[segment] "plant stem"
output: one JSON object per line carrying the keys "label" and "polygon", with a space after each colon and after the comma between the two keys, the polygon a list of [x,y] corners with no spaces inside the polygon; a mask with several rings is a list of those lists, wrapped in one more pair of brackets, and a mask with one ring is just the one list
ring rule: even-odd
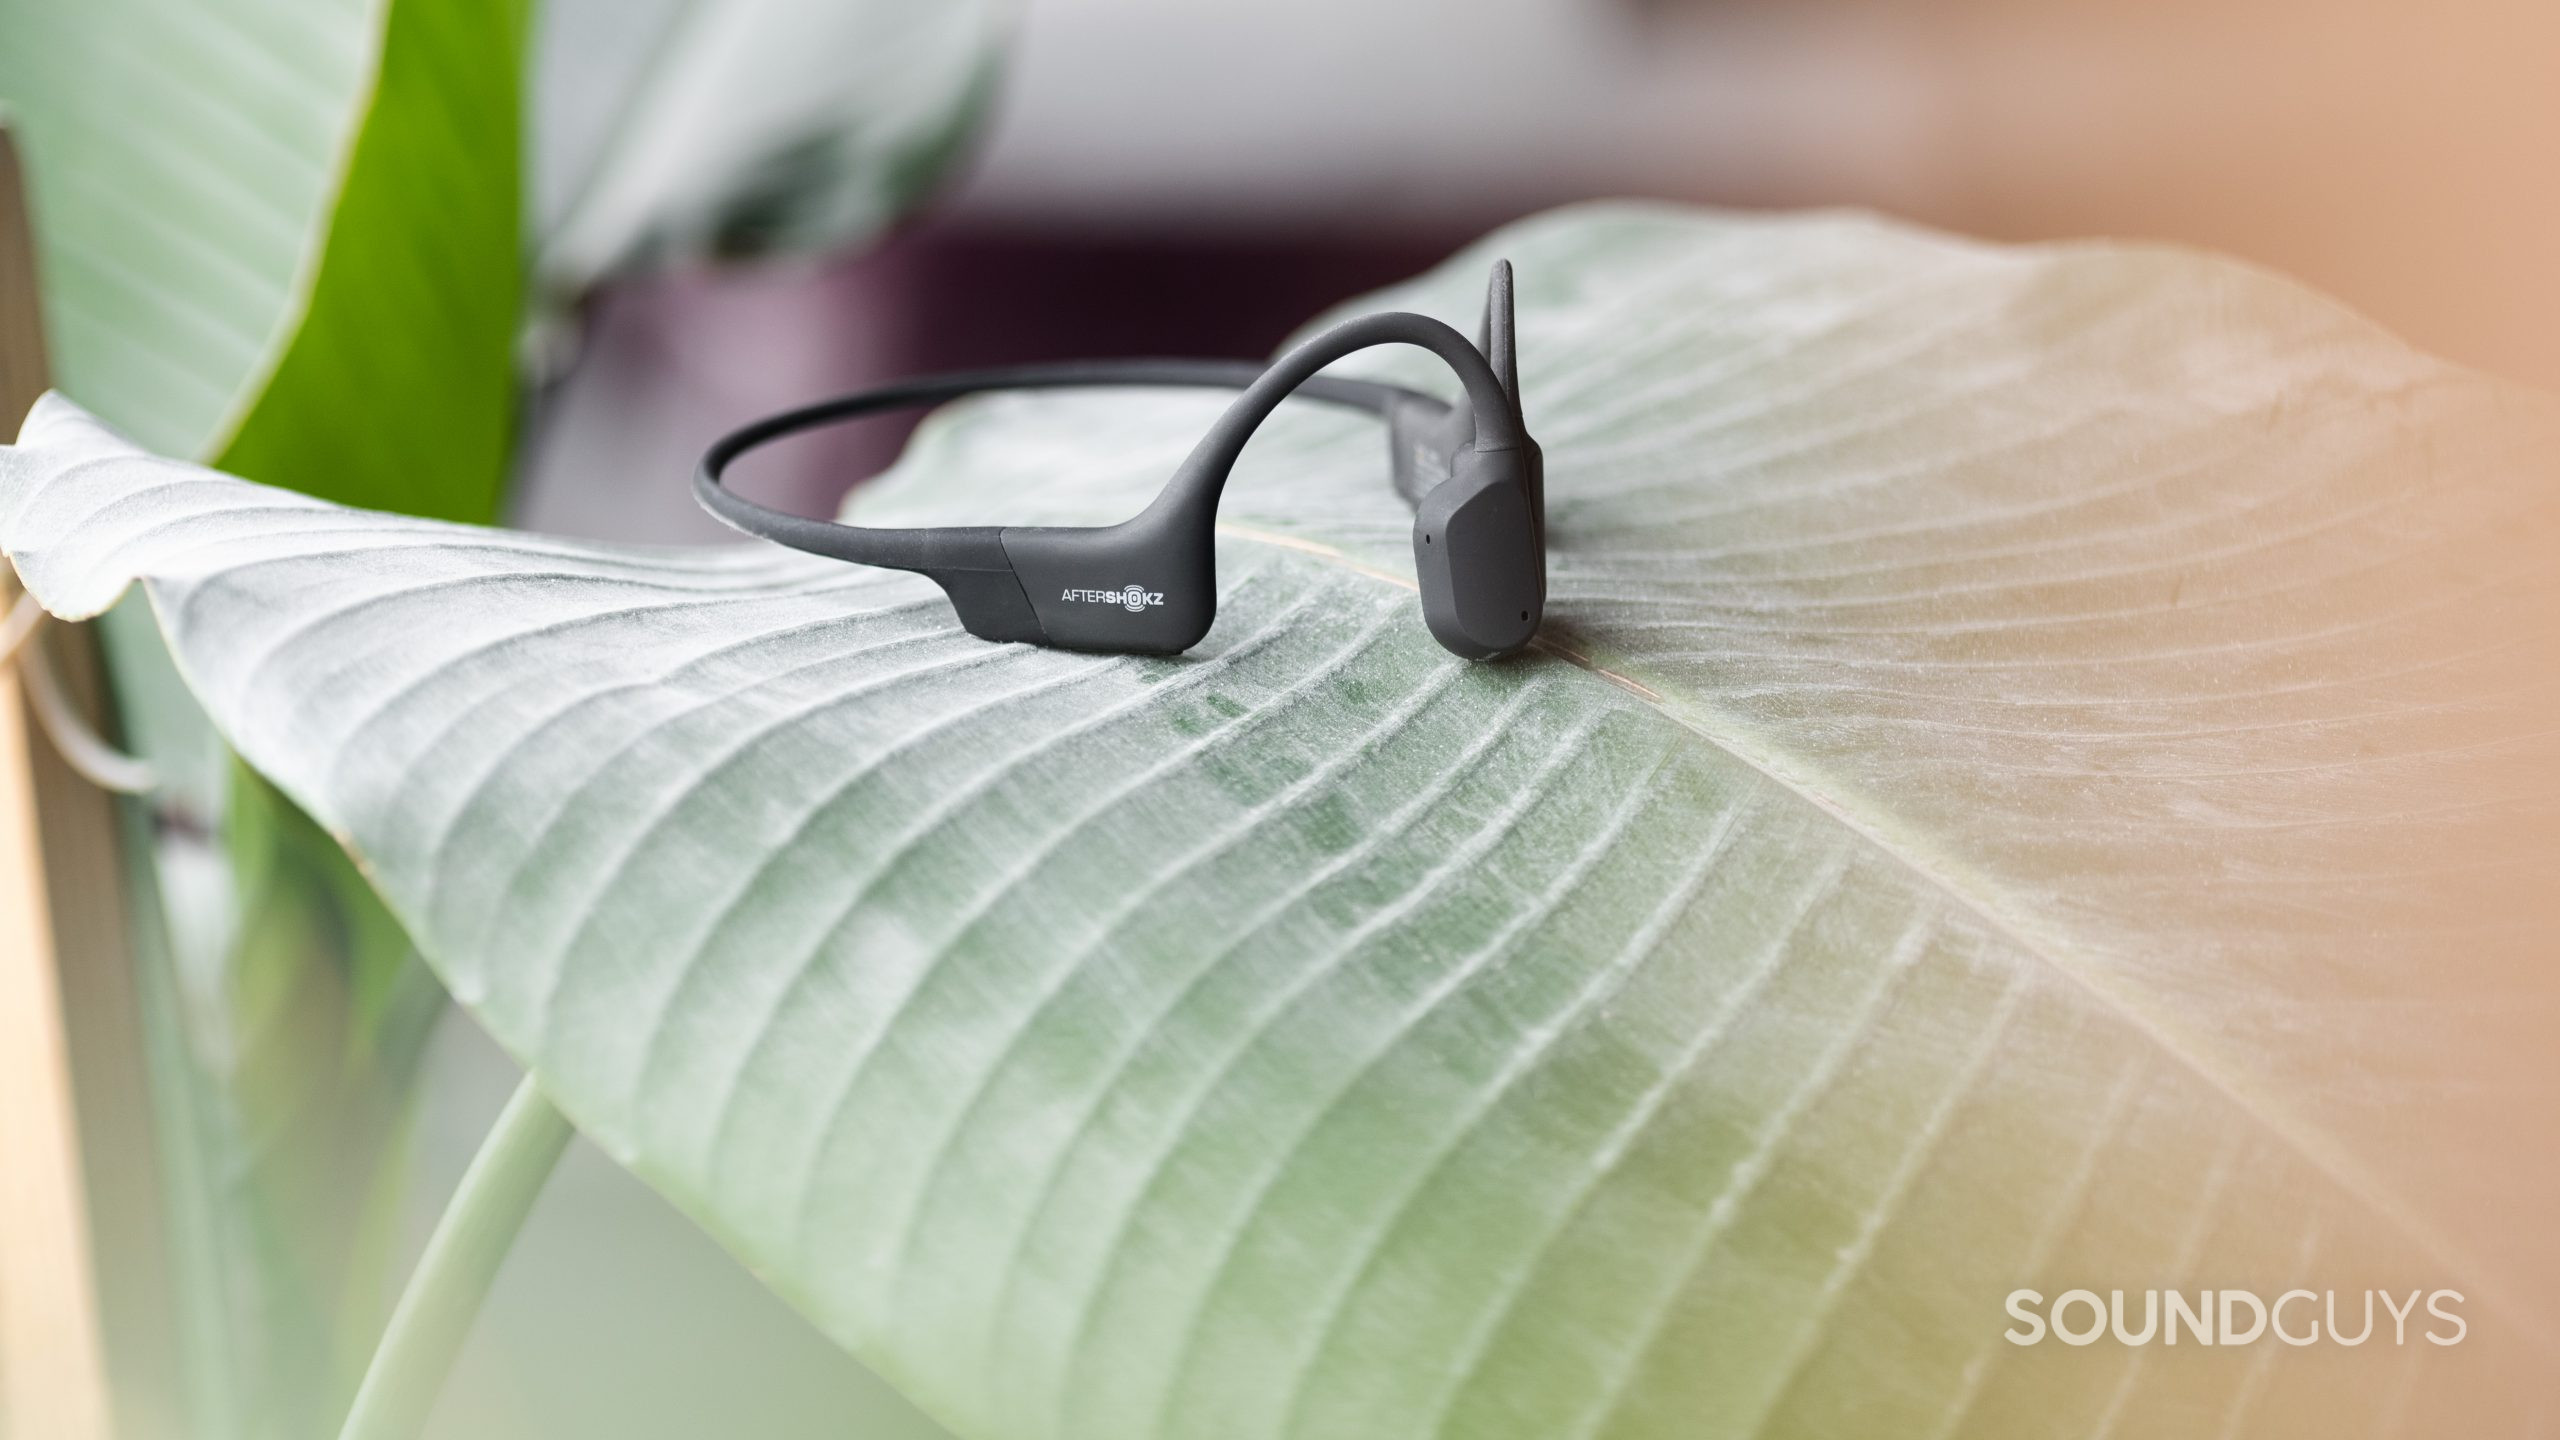
{"label": "plant stem", "polygon": [[341,1432],[341,1440],[411,1440],[419,1434],[499,1267],[574,1131],[527,1074],[484,1141],[437,1226],[389,1322]]}

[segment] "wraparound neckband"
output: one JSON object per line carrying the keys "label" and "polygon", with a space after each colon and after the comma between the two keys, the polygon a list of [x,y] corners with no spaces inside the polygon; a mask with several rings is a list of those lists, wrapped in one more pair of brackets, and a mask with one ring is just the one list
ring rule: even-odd
{"label": "wraparound neckband", "polygon": [[[1295,396],[1356,408],[1386,418],[1395,486],[1416,505],[1415,552],[1427,620],[1444,647],[1473,659],[1511,653],[1533,636],[1544,602],[1542,464],[1518,406],[1508,265],[1496,264],[1479,348],[1440,320],[1394,311],[1349,320],[1295,347],[1267,368],[1228,360],[1100,361],[967,372],[919,378],[773,415],[725,436],[706,453],[695,477],[696,496],[712,514],[746,533],[838,560],[920,572],[943,586],[964,626],[981,638],[1120,652],[1174,653],[1199,641],[1215,617],[1214,522],[1225,483],[1250,436],[1282,400]],[[980,526],[904,529],[837,524],[770,509],[727,490],[721,476],[735,457],[771,440],[874,413],[932,405],[983,391],[1100,386],[1218,387],[1241,391],[1151,504],[1126,522],[1104,527]],[[1318,374],[1324,365],[1383,343],[1430,349],[1452,368],[1466,395],[1459,406],[1403,386]]]}

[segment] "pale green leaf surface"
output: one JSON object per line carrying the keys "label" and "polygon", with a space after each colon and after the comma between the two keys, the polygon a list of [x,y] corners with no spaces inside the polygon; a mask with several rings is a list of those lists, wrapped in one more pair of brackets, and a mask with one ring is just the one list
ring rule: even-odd
{"label": "pale green leaf surface", "polygon": [[[2230,264],[2149,249],[1972,247],[1852,217],[1763,220],[1600,208],[1520,225],[1393,299],[1462,320],[1492,252],[1518,262],[1526,406],[1550,459],[1551,652],[1497,667],[1453,662],[1422,631],[1375,427],[1314,409],[1274,420],[1229,492],[1220,625],[1193,655],[1157,661],[979,644],[921,581],[752,550],[631,552],[349,512],[145,458],[58,403],[0,469],[0,535],[46,604],[80,613],[142,578],[199,693],[248,757],[349,839],[452,988],[579,1121],[879,1370],[969,1436],[2520,1434],[2551,1366],[2554,1065],[2555,510],[2560,418],[2552,403],[2418,356],[2324,301]],[[945,416],[859,509],[880,520],[1110,520],[1153,491],[1214,410],[1215,398],[1126,394],[1003,398]],[[2016,1287],[2336,1289],[2347,1324],[2367,1288],[2456,1288],[2470,1296],[2465,1346],[2013,1349],[2000,1299]]]}
{"label": "pale green leaf surface", "polygon": [[987,106],[1014,0],[553,0],[538,14],[533,99],[538,271],[551,289],[574,294],[618,266],[672,256],[812,250],[867,241],[914,205],[962,146]]}

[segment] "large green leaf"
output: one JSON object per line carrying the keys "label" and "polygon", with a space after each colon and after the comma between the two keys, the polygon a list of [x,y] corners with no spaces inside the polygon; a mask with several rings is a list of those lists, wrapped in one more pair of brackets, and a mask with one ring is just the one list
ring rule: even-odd
{"label": "large green leaf", "polygon": [[867,240],[915,205],[969,136],[989,102],[1000,42],[1012,22],[1013,0],[549,0],[539,16],[534,96],[540,275],[556,291],[575,293],[615,266],[669,256],[829,248]]}
{"label": "large green leaf", "polygon": [[[189,676],[241,751],[347,839],[453,989],[599,1142],[679,1201],[828,1330],[969,1436],[2519,1434],[2554,1360],[2555,1022],[2560,406],[2418,356],[2316,296],[2226,263],[2148,249],[1975,247],[1851,217],[1764,220],[1607,208],[1531,221],[1391,300],[1465,319],[1489,252],[1518,261],[1526,408],[1547,450],[1555,583],[1546,653],[1504,666],[1453,662],[1423,633],[1375,427],[1324,411],[1276,419],[1228,495],[1221,623],[1193,655],[1152,661],[976,643],[922,581],[755,550],[623,551],[349,512],[149,459],[58,403],[0,469],[0,536],[47,605],[80,614],[141,578]],[[875,519],[1107,520],[1151,493],[1214,410],[1214,396],[1008,397],[943,417],[861,509]],[[2462,1290],[2465,1343],[2216,1347],[2009,1347],[2003,1296],[2070,1288],[2336,1290],[2347,1326],[2368,1288]]]}
{"label": "large green leaf", "polygon": [[234,0],[0,0],[0,99],[27,142],[51,332],[63,389],[161,453],[218,456],[227,470],[350,502],[459,518],[491,518],[501,498],[515,404],[511,353],[520,299],[517,97],[523,0],[326,0],[310,5]]}
{"label": "large green leaf", "polygon": [[188,456],[217,453],[289,338],[371,82],[378,6],[357,0],[289,7],[113,0],[74,5],[8,0],[0,9],[0,94],[28,148],[46,287],[46,315],[63,387],[155,449]]}

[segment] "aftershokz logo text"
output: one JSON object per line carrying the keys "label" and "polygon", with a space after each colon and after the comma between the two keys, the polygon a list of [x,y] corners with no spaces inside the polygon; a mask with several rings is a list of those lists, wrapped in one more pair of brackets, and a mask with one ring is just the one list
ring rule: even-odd
{"label": "aftershokz logo text", "polygon": [[2414,1325],[2422,1338],[2438,1347],[2460,1344],[2467,1334],[2467,1322],[2454,1311],[2466,1298],[2458,1291],[2352,1292],[2344,1298],[2344,1322],[2361,1325],[2352,1334],[2341,1326],[2341,1296],[2335,1291],[2286,1290],[2270,1300],[2248,1290],[2201,1290],[2192,1302],[2186,1292],[2146,1290],[2131,1298],[2121,1289],[2100,1294],[2081,1288],[2060,1293],[2047,1308],[2041,1292],[2023,1289],[2009,1293],[2005,1310],[2019,1324],[2003,1333],[2008,1342],[2025,1347],[2041,1343],[2049,1334],[2067,1345],[2086,1346],[2110,1335],[2122,1345],[2179,1344],[2181,1329],[2189,1342],[2206,1346],[2248,1345],[2270,1335],[2283,1344],[2300,1347],[2323,1343],[2352,1347],[2377,1338],[2376,1304],[2384,1313],[2391,1345],[2407,1345]]}
{"label": "aftershokz logo text", "polygon": [[1139,613],[1150,607],[1164,605],[1165,597],[1162,592],[1149,592],[1134,583],[1115,590],[1103,590],[1068,588],[1062,592],[1062,601],[1073,603],[1116,604],[1133,613]]}

